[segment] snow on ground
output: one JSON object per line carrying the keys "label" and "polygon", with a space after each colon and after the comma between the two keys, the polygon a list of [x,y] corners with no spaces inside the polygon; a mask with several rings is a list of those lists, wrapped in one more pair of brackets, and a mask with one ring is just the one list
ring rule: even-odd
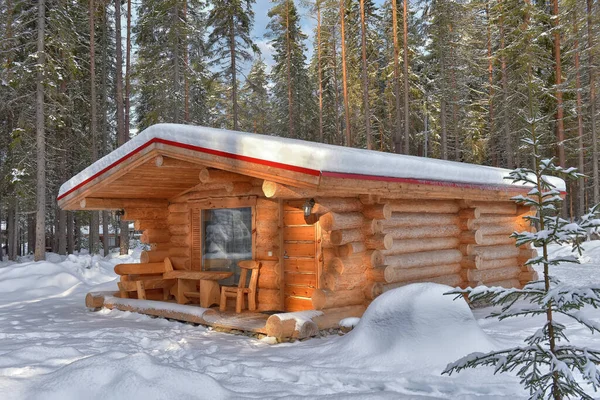
{"label": "snow on ground", "polygon": [[[113,254],[107,258],[85,255],[63,257],[51,254],[46,262],[33,263],[29,258],[17,263],[0,263],[0,399],[134,399],[307,398],[324,397],[338,399],[509,399],[528,398],[515,377],[504,374],[496,376],[488,367],[449,376],[439,375],[447,363],[465,352],[517,345],[541,325],[542,320],[518,319],[501,322],[484,318],[491,309],[476,309],[473,318],[463,302],[440,294],[446,289],[438,285],[413,286],[386,293],[375,301],[353,331],[344,337],[335,336],[272,346],[255,339],[216,332],[208,329],[127,312],[105,310],[90,313],[83,304],[86,292],[117,289],[112,266],[122,262],[131,262],[139,257],[139,253],[124,257]],[[568,283],[587,284],[600,282],[600,242],[586,243],[586,264],[561,266],[555,269],[557,277]],[[600,349],[600,335],[593,335],[569,322],[569,337],[577,343]],[[600,321],[600,311],[587,312],[595,320]],[[553,247],[553,253],[566,252],[565,248]]]}

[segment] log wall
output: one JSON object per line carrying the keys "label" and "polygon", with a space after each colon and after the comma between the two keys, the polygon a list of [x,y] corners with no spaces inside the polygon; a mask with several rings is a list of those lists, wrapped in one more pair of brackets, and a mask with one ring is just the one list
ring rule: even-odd
{"label": "log wall", "polygon": [[320,287],[313,295],[312,302],[316,310],[365,304],[384,292],[407,284],[419,282],[433,282],[454,286],[498,285],[508,287],[519,287],[537,277],[532,268],[523,266],[524,262],[536,252],[528,248],[517,248],[509,236],[513,231],[528,229],[522,217],[530,211],[511,202],[481,202],[457,200],[412,200],[385,198],[361,197],[359,202],[354,199],[318,199],[317,210],[324,213],[321,217],[323,255],[325,268]]}

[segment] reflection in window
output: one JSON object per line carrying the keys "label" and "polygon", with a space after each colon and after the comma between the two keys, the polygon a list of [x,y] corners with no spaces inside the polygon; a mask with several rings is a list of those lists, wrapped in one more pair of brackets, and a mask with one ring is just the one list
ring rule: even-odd
{"label": "reflection in window", "polygon": [[235,276],[221,283],[230,284],[238,281],[239,274],[238,261],[252,259],[252,212],[250,206],[246,208],[202,210],[203,248],[202,262],[204,270],[219,271],[233,271]]}

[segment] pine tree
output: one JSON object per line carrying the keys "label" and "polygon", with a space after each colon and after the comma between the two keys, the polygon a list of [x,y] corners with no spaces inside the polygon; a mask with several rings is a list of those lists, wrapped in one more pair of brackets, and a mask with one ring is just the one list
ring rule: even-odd
{"label": "pine tree", "polygon": [[268,89],[268,78],[266,70],[266,65],[263,59],[258,58],[251,67],[243,87],[240,92],[241,113],[240,124],[243,131],[265,134],[270,132],[271,113]]}
{"label": "pine tree", "polygon": [[241,63],[252,59],[249,49],[255,53],[259,52],[250,35],[252,29],[254,14],[252,10],[253,0],[217,0],[212,3],[212,8],[209,13],[207,24],[212,30],[208,37],[207,45],[213,56],[213,65],[221,67],[220,74],[228,76],[231,88],[232,128],[237,131],[239,127],[238,81],[237,75],[241,70]]}

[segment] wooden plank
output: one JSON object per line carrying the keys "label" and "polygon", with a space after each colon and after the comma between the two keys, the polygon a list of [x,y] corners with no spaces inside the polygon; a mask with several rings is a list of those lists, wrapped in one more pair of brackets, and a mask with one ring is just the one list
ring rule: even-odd
{"label": "wooden plank", "polygon": [[312,303],[310,298],[306,298],[290,296],[286,296],[284,302],[286,311],[293,312],[298,311],[309,310],[313,309]]}
{"label": "wooden plank", "polygon": [[188,203],[190,208],[197,209],[208,209],[227,208],[231,208],[252,207],[256,205],[257,196],[235,196],[233,197],[223,197],[200,200],[195,201]]}
{"label": "wooden plank", "polygon": [[288,257],[292,258],[297,257],[311,257],[314,259],[316,251],[314,243],[292,243],[286,242],[284,245],[284,250]]}
{"label": "wooden plank", "polygon": [[285,259],[283,265],[284,263],[284,272],[295,272],[310,273],[314,272],[315,268],[315,263],[314,259]]}
{"label": "wooden plank", "polygon": [[316,277],[317,277],[316,273],[312,272],[313,273],[303,273],[285,272],[285,285],[299,286],[316,287],[317,283]]}
{"label": "wooden plank", "polygon": [[302,225],[307,225],[306,221],[305,221],[303,212],[288,211],[284,211],[284,222],[285,226]]}
{"label": "wooden plank", "polygon": [[284,241],[315,241],[315,230],[314,226],[307,225],[309,226],[298,226],[286,227],[284,231]]}

